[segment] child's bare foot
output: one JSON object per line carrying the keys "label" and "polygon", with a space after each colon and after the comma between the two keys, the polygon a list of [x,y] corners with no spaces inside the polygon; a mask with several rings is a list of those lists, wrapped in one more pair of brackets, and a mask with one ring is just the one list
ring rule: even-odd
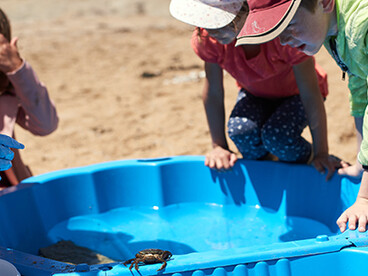
{"label": "child's bare foot", "polygon": [[361,177],[363,172],[363,170],[362,165],[358,162],[353,165],[351,165],[345,162],[344,161],[341,165],[343,166],[339,169],[338,170],[338,174],[341,175],[345,175],[355,177]]}

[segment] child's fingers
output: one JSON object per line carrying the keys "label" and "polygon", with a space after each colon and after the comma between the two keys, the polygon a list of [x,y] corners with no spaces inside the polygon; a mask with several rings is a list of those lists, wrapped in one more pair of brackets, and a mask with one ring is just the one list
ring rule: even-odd
{"label": "child's fingers", "polygon": [[325,169],[323,165],[318,160],[314,160],[312,163],[312,164],[315,168],[316,170],[322,174],[326,173],[325,172]]}
{"label": "child's fingers", "polygon": [[326,177],[326,181],[331,179],[331,178],[333,175],[335,171],[335,168],[328,168],[328,172]]}
{"label": "child's fingers", "polygon": [[209,162],[209,165],[208,165],[211,169],[218,170],[218,171],[222,169],[222,164],[219,160],[215,158],[211,158]]}
{"label": "child's fingers", "polygon": [[205,161],[205,166],[209,166],[209,158],[210,157],[206,156]]}
{"label": "child's fingers", "polygon": [[353,215],[352,214],[349,218],[349,228],[350,230],[354,230],[356,229],[356,225],[358,221],[358,220],[357,216]]}
{"label": "child's fingers", "polygon": [[224,158],[217,158],[216,161],[216,167],[218,170],[222,170],[226,169],[225,170],[229,168],[229,166],[228,161]]}
{"label": "child's fingers", "polygon": [[15,47],[17,48],[18,37],[14,37],[11,41],[10,44]]}
{"label": "child's fingers", "polygon": [[208,162],[208,166],[212,169],[215,168],[215,162],[211,157]]}
{"label": "child's fingers", "polygon": [[358,228],[359,232],[364,232],[366,231],[367,217],[364,215],[363,215],[359,217],[359,224]]}
{"label": "child's fingers", "polygon": [[341,232],[344,232],[346,230],[346,226],[348,219],[347,214],[346,216],[346,212],[344,212],[338,219],[336,222]]}
{"label": "child's fingers", "polygon": [[330,180],[338,168],[339,168],[341,167],[340,163],[341,164],[340,160],[336,159],[332,159],[332,162],[328,162],[327,165],[328,172],[326,178],[326,180]]}
{"label": "child's fingers", "polygon": [[230,157],[230,166],[233,167],[234,166],[236,161],[237,161],[237,157],[236,154],[232,153]]}
{"label": "child's fingers", "polygon": [[341,160],[339,164],[341,168],[346,168],[351,166],[351,164],[342,160]]}

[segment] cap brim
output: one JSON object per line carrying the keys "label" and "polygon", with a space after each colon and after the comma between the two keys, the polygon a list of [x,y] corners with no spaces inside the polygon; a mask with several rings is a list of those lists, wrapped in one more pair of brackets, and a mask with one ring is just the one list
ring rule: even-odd
{"label": "cap brim", "polygon": [[272,40],[281,34],[287,27],[294,16],[300,4],[301,0],[293,0],[284,4],[266,11],[262,11],[251,13],[249,15],[244,26],[240,32],[237,38],[236,46],[247,44],[259,44],[267,42]]}
{"label": "cap brim", "polygon": [[[210,6],[199,1],[189,0],[184,1],[182,0],[171,0],[169,9],[172,16],[181,21],[188,24],[198,27],[209,29],[214,29],[221,28],[227,25],[235,19],[236,14],[226,11],[220,8]],[[239,1],[239,11],[241,7],[242,1]]]}

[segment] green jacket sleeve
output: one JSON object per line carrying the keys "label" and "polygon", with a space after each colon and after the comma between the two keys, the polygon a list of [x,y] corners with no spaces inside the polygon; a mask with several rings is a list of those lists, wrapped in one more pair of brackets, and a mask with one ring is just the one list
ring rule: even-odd
{"label": "green jacket sleeve", "polygon": [[356,117],[360,117],[364,116],[364,113],[368,102],[368,98],[367,91],[368,93],[367,79],[363,79],[357,76],[353,75],[349,75],[349,82],[348,86],[350,91],[349,97],[350,101],[350,112],[352,116]]}
{"label": "green jacket sleeve", "polygon": [[[364,113],[363,128],[363,138],[362,143],[360,149],[360,151],[358,155],[358,159],[361,164],[365,166],[368,166],[368,108],[367,108]],[[366,87],[368,86],[368,76],[366,79]],[[368,89],[366,88],[366,94],[368,93]]]}

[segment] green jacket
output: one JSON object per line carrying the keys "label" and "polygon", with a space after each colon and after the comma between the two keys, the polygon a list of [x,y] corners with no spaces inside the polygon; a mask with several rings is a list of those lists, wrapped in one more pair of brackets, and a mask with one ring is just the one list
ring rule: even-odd
{"label": "green jacket", "polygon": [[330,39],[335,39],[338,58],[334,57],[338,64],[337,58],[341,60],[342,64],[346,65],[347,73],[349,77],[349,81],[348,85],[350,92],[350,113],[355,117],[360,117],[364,116],[363,133],[363,140],[358,158],[363,165],[368,165],[368,111],[366,108],[368,101],[368,12],[368,0],[335,0],[337,16],[338,32],[337,37],[327,38],[324,44],[329,53],[334,56],[330,43]]}

